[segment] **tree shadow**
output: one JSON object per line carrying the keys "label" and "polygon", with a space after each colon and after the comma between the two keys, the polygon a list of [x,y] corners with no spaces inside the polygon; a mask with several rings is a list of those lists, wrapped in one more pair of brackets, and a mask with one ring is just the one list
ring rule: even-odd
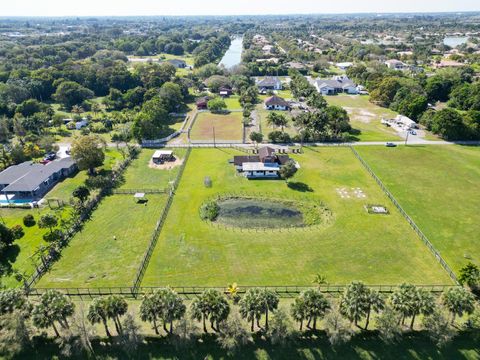
{"label": "tree shadow", "polygon": [[289,188],[295,191],[304,192],[314,192],[314,191],[309,185],[302,182],[288,182],[287,184],[288,188]]}
{"label": "tree shadow", "polygon": [[[16,244],[12,244],[12,245],[5,249],[3,255],[0,260],[0,264],[5,274],[10,275],[12,271],[12,264],[14,264],[20,252],[20,247]],[[15,240],[18,241],[20,240]]]}

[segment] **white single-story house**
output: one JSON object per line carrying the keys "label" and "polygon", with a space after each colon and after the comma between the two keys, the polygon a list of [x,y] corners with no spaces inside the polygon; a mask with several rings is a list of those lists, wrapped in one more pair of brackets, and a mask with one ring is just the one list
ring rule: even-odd
{"label": "white single-story house", "polygon": [[315,80],[313,84],[317,91],[323,95],[334,95],[339,93],[358,94],[359,92],[357,85],[346,76],[336,76],[331,79],[319,79]]}
{"label": "white single-story house", "polygon": [[353,66],[354,64],[351,62],[340,62],[342,63],[337,63],[336,65],[339,69],[344,70],[348,69],[348,68]]}
{"label": "white single-story house", "polygon": [[156,164],[162,164],[167,161],[171,161],[175,160],[173,153],[173,151],[169,150],[156,150],[152,156],[152,162]]}
{"label": "white single-story house", "polygon": [[279,78],[277,77],[265,77],[265,78],[257,80],[257,87],[260,91],[265,90],[282,90],[282,84]]}
{"label": "white single-story house", "polygon": [[393,59],[385,61],[385,65],[390,69],[397,70],[404,70],[408,69],[408,65],[399,60]]}
{"label": "white single-story house", "polygon": [[280,97],[275,95],[265,100],[265,109],[267,110],[271,110],[286,111],[290,109],[290,105],[287,101]]}
{"label": "white single-story house", "polygon": [[237,171],[249,179],[264,178],[279,178],[280,176],[279,172],[281,167],[287,163],[290,159],[288,155],[277,155],[274,148],[268,147],[259,148],[258,155],[234,156],[233,163]]}

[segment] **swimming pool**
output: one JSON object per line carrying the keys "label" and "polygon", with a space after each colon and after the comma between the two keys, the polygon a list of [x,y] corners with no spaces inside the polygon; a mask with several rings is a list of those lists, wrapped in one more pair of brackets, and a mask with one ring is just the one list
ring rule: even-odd
{"label": "swimming pool", "polygon": [[6,199],[0,199],[0,204],[9,204],[7,203],[16,204],[23,204],[30,203],[34,201],[33,199],[11,199],[7,201]]}

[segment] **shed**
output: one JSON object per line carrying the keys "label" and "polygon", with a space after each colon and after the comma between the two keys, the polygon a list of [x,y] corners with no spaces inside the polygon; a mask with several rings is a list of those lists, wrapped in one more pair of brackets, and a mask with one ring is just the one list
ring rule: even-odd
{"label": "shed", "polygon": [[152,161],[156,164],[161,164],[166,161],[172,161],[174,160],[173,151],[169,150],[156,150],[152,157]]}

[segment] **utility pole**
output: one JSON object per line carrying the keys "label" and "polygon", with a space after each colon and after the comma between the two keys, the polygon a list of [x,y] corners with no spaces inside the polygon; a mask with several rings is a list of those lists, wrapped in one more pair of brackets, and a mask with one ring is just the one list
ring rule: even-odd
{"label": "utility pole", "polygon": [[215,132],[215,128],[213,125],[213,134],[214,148],[216,148],[216,143]]}
{"label": "utility pole", "polygon": [[407,132],[405,140],[405,146],[407,146],[408,138],[409,138],[410,130],[407,130]]}

